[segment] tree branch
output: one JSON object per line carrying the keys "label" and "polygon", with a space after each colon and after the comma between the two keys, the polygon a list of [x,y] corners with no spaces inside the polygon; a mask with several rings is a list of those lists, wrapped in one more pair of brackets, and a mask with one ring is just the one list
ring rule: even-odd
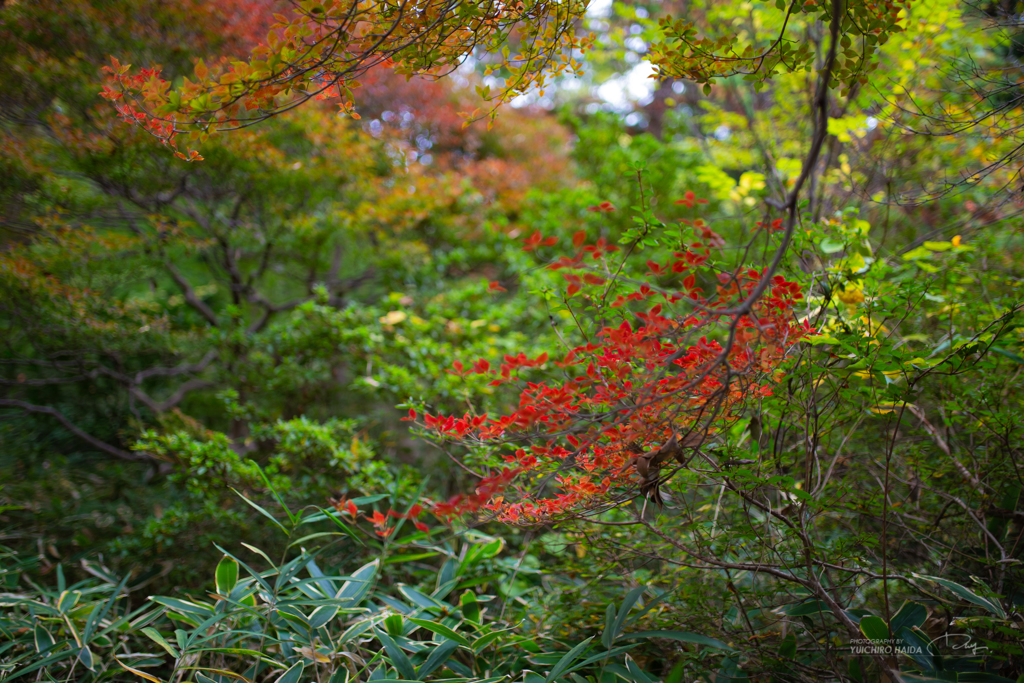
{"label": "tree branch", "polygon": [[174,407],[191,391],[212,386],[213,382],[201,379],[191,379],[182,384],[173,394],[164,400],[159,402],[155,400],[139,388],[134,386],[129,389],[132,395],[139,400],[153,412],[158,414],[166,411]]}
{"label": "tree branch", "polygon": [[53,408],[37,405],[14,399],[0,399],[0,407],[14,408],[27,412],[45,414],[54,417],[70,432],[99,450],[124,460],[138,462],[150,462],[154,459],[150,456],[122,450],[104,442],[92,436],[75,425],[65,416]]}
{"label": "tree branch", "polygon": [[209,323],[215,327],[219,327],[219,322],[214,312],[200,299],[196,295],[194,290],[191,285],[172,263],[168,261],[165,265],[175,282],[181,290],[186,302],[203,316]]}
{"label": "tree branch", "polygon": [[136,374],[135,379],[135,383],[140,383],[146,379],[156,376],[174,376],[187,373],[200,372],[206,369],[209,365],[218,355],[217,350],[210,350],[198,364],[188,364],[184,363],[171,368],[161,367],[156,367],[144,370]]}

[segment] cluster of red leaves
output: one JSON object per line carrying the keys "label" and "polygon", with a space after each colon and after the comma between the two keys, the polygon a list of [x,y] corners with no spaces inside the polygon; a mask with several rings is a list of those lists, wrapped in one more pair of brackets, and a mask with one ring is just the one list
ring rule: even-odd
{"label": "cluster of red leaves", "polygon": [[[153,42],[168,41],[175,30],[192,31],[196,34],[185,41],[195,53],[202,54],[213,44],[221,56],[214,60],[215,66],[209,69],[201,58],[196,60],[193,79],[184,78],[185,86],[179,93],[172,91],[171,84],[162,77],[162,67],[158,65],[133,72],[130,65],[124,65],[112,56],[110,65],[102,68],[106,81],[99,95],[112,102],[120,119],[154,136],[175,152],[178,158],[198,162],[203,159],[195,149],[179,150],[176,139],[187,127],[190,109],[201,111],[206,101],[203,96],[220,72],[236,70],[237,59],[257,49],[274,22],[277,10],[284,10],[288,4],[286,0],[221,0],[214,2],[199,0],[172,0],[159,11],[170,14],[151,23],[169,22],[175,16],[182,25],[184,17],[190,19],[191,28],[169,30],[165,25],[153,33]],[[221,89],[213,94],[230,95],[230,85],[238,80],[226,75],[221,80]],[[133,31],[143,31],[149,22],[134,22]],[[152,18],[153,11],[139,9],[140,15]]]}
{"label": "cluster of red leaves", "polygon": [[[391,524],[390,519],[404,519],[412,521],[417,530],[425,533],[429,532],[429,527],[417,519],[424,509],[420,504],[415,504],[404,514],[391,509],[385,513],[378,511],[374,511],[370,514],[364,515],[364,519],[370,522],[375,528],[375,533],[384,538],[388,537],[395,529]],[[340,513],[348,516],[354,520],[358,519],[358,507],[350,500],[342,499],[333,503],[333,507]]]}
{"label": "cluster of red leaves", "polygon": [[697,198],[695,194],[691,191],[687,191],[682,199],[676,201],[673,203],[680,205],[684,205],[692,209],[696,204],[707,204],[708,200],[701,198]]}
{"label": "cluster of red leaves", "polygon": [[781,219],[775,219],[769,224],[765,224],[761,222],[756,222],[756,229],[766,229],[772,232],[782,231],[786,228],[783,224],[783,220]]}
{"label": "cluster of red leaves", "polygon": [[[512,372],[521,368],[532,368],[544,365],[548,359],[548,354],[545,352],[533,359],[528,358],[523,352],[514,356],[510,354],[505,355],[501,364],[496,378],[490,382],[490,386],[497,386],[512,379]],[[489,374],[492,366],[487,359],[480,359],[472,365],[471,369],[466,370],[464,364],[457,360],[453,362],[454,370],[448,370],[447,373],[463,376],[471,374]],[[440,427],[439,418],[424,417],[429,427]],[[473,428],[481,425],[480,418],[475,418],[472,424]]]}
{"label": "cluster of red leaves", "polygon": [[609,201],[604,201],[597,205],[592,206],[588,207],[587,211],[594,212],[602,212],[606,213],[614,211],[615,209],[614,205]]}
{"label": "cluster of red leaves", "polygon": [[[748,400],[771,393],[771,385],[780,378],[779,366],[792,346],[813,330],[808,323],[798,323],[793,309],[803,297],[799,286],[780,275],[771,277],[763,294],[743,316],[728,312],[750,296],[768,272],[750,268],[718,273],[709,266],[711,251],[725,242],[700,219],[690,223],[698,238],[663,262],[647,260],[649,280],[626,282],[613,276],[620,268],[607,262],[618,249],[602,239],[588,245],[583,231],[573,236],[574,255],[560,257],[547,268],[561,271],[567,282],[565,302],[582,292],[594,321],[618,317],[618,324],[603,324],[594,337],[570,349],[555,365],[558,379],[535,381],[528,379],[547,366],[548,356],[506,355],[497,369],[485,358],[466,366],[454,361],[452,374],[492,376],[491,384],[520,383],[519,406],[507,414],[419,415],[412,409],[405,420],[418,422],[439,438],[467,445],[529,444],[506,456],[499,472],[483,479],[474,492],[431,505],[430,511],[444,519],[486,510],[507,523],[528,525],[604,509],[634,491],[636,475],[628,465],[633,454],[657,448],[672,436],[697,431],[711,436],[733,421]],[[524,252],[555,245],[558,239],[535,233],[525,239]],[[559,487],[553,494],[539,496],[532,490],[537,483],[554,475]],[[689,193],[684,201],[690,206],[703,202]],[[611,291],[623,292],[605,304]]]}
{"label": "cluster of red leaves", "polygon": [[173,150],[176,157],[189,161],[200,161],[204,158],[195,150],[189,150],[187,155],[178,149],[176,138],[180,131],[176,128],[174,119],[159,118],[141,109],[132,101],[125,98],[125,93],[142,92],[148,100],[165,96],[170,87],[169,83],[160,77],[160,67],[149,69],[140,69],[138,73],[130,74],[130,65],[123,65],[115,58],[111,56],[111,65],[103,67],[102,71],[108,75],[108,83],[103,86],[100,96],[112,102],[119,118],[125,122],[142,128]]}

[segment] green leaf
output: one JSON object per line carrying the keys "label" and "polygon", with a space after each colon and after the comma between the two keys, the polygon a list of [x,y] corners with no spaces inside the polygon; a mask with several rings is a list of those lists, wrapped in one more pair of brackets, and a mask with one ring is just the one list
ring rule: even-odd
{"label": "green leaf", "polygon": [[232,487],[230,488],[248,504],[255,509],[261,514],[271,521],[286,534],[289,533],[287,528],[283,525],[272,515],[262,507],[249,499],[241,493]]}
{"label": "green leaf", "polygon": [[288,669],[287,665],[277,661],[258,651],[244,648],[218,647],[213,648],[202,648],[194,650],[190,650],[190,654],[195,653],[213,652],[214,653],[234,654],[253,657],[280,669]]}
{"label": "green leaf", "polygon": [[440,553],[436,551],[430,552],[412,553],[390,556],[385,562],[385,564],[392,564],[409,562],[436,556],[440,554]]}
{"label": "green leaf", "polygon": [[196,618],[178,613],[172,612],[166,612],[167,617],[173,621],[178,621],[193,627],[198,628],[200,620]]}
{"label": "green leaf", "polygon": [[238,581],[239,567],[238,562],[229,556],[224,556],[217,565],[215,573],[215,584],[217,593],[225,596],[229,595],[234,588]]}
{"label": "green leaf", "polygon": [[923,247],[918,247],[909,251],[902,255],[903,260],[915,260],[928,259],[932,257],[933,253],[932,251]]}
{"label": "green leaf", "polygon": [[89,643],[93,641],[93,635],[96,629],[102,622],[120,596],[122,590],[127,583],[129,577],[127,574],[118,584],[105,601],[101,604],[96,605],[87,618],[83,631],[83,642]]}
{"label": "green leaf", "polygon": [[610,650],[593,655],[573,665],[563,673],[568,673],[576,671],[596,662],[606,660],[633,649],[641,645],[641,643],[635,643],[630,645],[618,646]]}
{"label": "green leaf", "polygon": [[309,557],[305,553],[279,568],[279,572],[275,582],[275,589],[282,590],[291,583],[294,578],[308,565]]}
{"label": "green leaf", "polygon": [[646,586],[640,586],[628,592],[620,606],[612,626],[612,634],[609,639],[612,643],[623,628],[629,613],[646,590]]}
{"label": "green leaf", "polygon": [[863,679],[859,657],[851,657],[848,666],[848,672],[851,678],[857,683],[862,683]]}
{"label": "green leaf", "polygon": [[479,655],[485,648],[504,634],[514,630],[517,626],[489,632],[474,641],[472,646],[475,654]]}
{"label": "green leaf", "polygon": [[1017,364],[1024,365],[1024,358],[1019,355],[1003,349],[999,347],[992,346],[991,349],[992,351],[1012,360]]}
{"label": "green leaf", "polygon": [[431,597],[440,600],[444,600],[463,580],[455,574],[459,564],[455,559],[449,559],[442,567],[442,571],[438,574],[437,587],[431,594]]}
{"label": "green leaf", "polygon": [[339,638],[339,642],[346,643],[360,636],[371,628],[381,620],[378,618],[366,618],[358,620],[346,629]]}
{"label": "green leaf", "polygon": [[376,494],[374,495],[359,497],[351,499],[352,503],[357,506],[361,506],[377,502],[389,497],[388,494]]}
{"label": "green leaf", "polygon": [[358,534],[357,534],[341,521],[340,516],[336,512],[332,514],[332,512],[319,507],[316,508],[324,514],[326,519],[328,519],[334,523],[341,531],[353,539],[361,545],[365,547],[365,544]]}
{"label": "green leaf", "polygon": [[796,655],[797,645],[795,634],[791,632],[782,640],[779,649],[779,657],[784,660],[791,659]]}
{"label": "green leaf", "polygon": [[824,602],[819,600],[810,600],[792,606],[785,610],[785,613],[790,616],[807,616],[824,612],[829,614],[830,610]]}
{"label": "green leaf", "polygon": [[149,599],[174,611],[188,615],[192,615],[197,616],[202,619],[208,618],[214,614],[214,610],[208,606],[193,602],[165,596],[151,596]]}
{"label": "green leaf", "polygon": [[410,602],[419,607],[426,609],[435,608],[444,609],[445,605],[439,601],[431,597],[424,594],[413,587],[403,584],[398,584],[398,591]]}
{"label": "green leaf", "polygon": [[46,652],[54,647],[55,641],[50,633],[41,623],[37,622],[34,627],[34,640],[36,651],[41,654]]}
{"label": "green leaf", "polygon": [[469,588],[489,583],[500,582],[506,577],[501,574],[496,573],[494,574],[490,574],[472,579],[463,581],[457,585],[462,588]]}
{"label": "green leaf", "polygon": [[611,649],[616,635],[613,631],[613,627],[616,611],[614,604],[609,603],[606,609],[605,620],[605,627],[602,636],[602,643],[606,649]]}
{"label": "green leaf", "polygon": [[[605,670],[626,681],[633,682],[632,674],[626,668],[615,662],[605,665]],[[730,680],[726,678],[721,680]]]}
{"label": "green leaf", "polygon": [[432,622],[428,620],[420,619],[409,617],[409,621],[436,634],[440,635],[449,640],[470,648],[470,641],[466,638],[451,628],[439,623]]}
{"label": "green leaf", "polygon": [[299,626],[304,629],[310,628],[310,623],[309,619],[303,612],[293,605],[282,605],[276,608],[275,612],[285,619]]}
{"label": "green leaf", "polygon": [[403,632],[404,618],[401,614],[392,614],[384,619],[384,625],[389,635],[396,637],[402,635]]}
{"label": "green leaf", "polygon": [[338,588],[332,579],[326,576],[318,567],[314,559],[310,559],[305,566],[311,577],[315,579],[315,584],[320,590],[323,597],[332,598],[337,592]]}
{"label": "green leaf", "polygon": [[252,464],[257,470],[267,487],[271,492],[288,517],[293,527],[297,525],[298,520],[296,516],[292,514],[283,499],[274,487],[258,463],[251,459],[247,461]]}
{"label": "green leaf", "polygon": [[845,243],[828,237],[826,237],[818,244],[823,253],[828,254],[839,252],[845,248]]}
{"label": "green leaf", "polygon": [[173,657],[176,659],[181,658],[179,653],[155,628],[148,627],[141,629],[141,632],[159,645]]}
{"label": "green leaf", "polygon": [[959,584],[942,578],[918,574],[914,573],[913,576],[922,579],[932,581],[948,589],[960,597],[972,603],[982,607],[991,612],[1003,620],[1007,617],[1000,603],[978,595],[969,589]]}
{"label": "green leaf", "polygon": [[115,658],[115,661],[123,668],[133,674],[151,682],[152,683],[162,683],[160,679],[150,674],[124,664],[121,660]]}
{"label": "green leaf", "polygon": [[628,654],[624,656],[627,669],[632,676],[632,680],[636,683],[654,683],[654,681],[642,670]]}
{"label": "green leaf", "polygon": [[460,598],[460,604],[463,616],[466,620],[479,625],[481,623],[480,618],[480,607],[475,595],[472,591],[466,590]]}
{"label": "green leaf", "polygon": [[626,634],[621,637],[629,639],[641,638],[645,639],[652,638],[662,638],[702,645],[724,650],[733,650],[733,648],[721,641],[713,638],[689,632],[658,630]]}
{"label": "green leaf", "polygon": [[289,668],[277,679],[276,683],[298,683],[303,672],[304,667],[304,663],[300,661]]}
{"label": "green leaf", "polygon": [[566,669],[586,651],[594,637],[592,636],[578,644],[565,654],[551,670],[543,683],[550,683],[560,676],[565,669]]}
{"label": "green leaf", "polygon": [[446,662],[450,656],[459,646],[457,642],[450,640],[446,640],[432,650],[426,661],[420,666],[417,672],[417,676],[420,680],[424,680],[427,676],[440,666]]}
{"label": "green leaf", "polygon": [[924,624],[927,618],[927,610],[924,606],[907,600],[890,620],[890,632],[897,635],[903,628],[920,627]]}
{"label": "green leaf", "polygon": [[905,647],[901,648],[904,654],[910,657],[926,671],[936,671],[935,650],[930,640],[918,627],[904,627],[898,631],[894,632],[895,636],[899,638],[905,643]]}
{"label": "green leaf", "polygon": [[59,651],[42,659],[37,661],[25,668],[17,670],[5,678],[6,682],[23,675],[37,670],[56,662],[71,658],[78,655],[80,651],[78,648],[72,648]]}
{"label": "green leaf", "polygon": [[812,335],[802,340],[805,342],[812,345],[835,344],[840,344],[839,340],[826,334],[822,334],[820,335]]}
{"label": "green leaf", "polygon": [[333,619],[339,611],[339,607],[334,605],[323,605],[314,609],[309,618],[310,626],[315,629],[323,627]]}
{"label": "green leaf", "polygon": [[345,536],[345,534],[336,532],[317,532],[297,539],[288,544],[288,549],[297,545],[302,545],[306,544],[310,541],[318,538],[333,537],[338,537]]}
{"label": "green leaf", "polygon": [[95,662],[93,654],[88,646],[84,646],[79,650],[78,658],[85,667],[91,671],[94,671]]}
{"label": "green leaf", "polygon": [[[244,542],[240,542],[242,546],[259,555],[264,558],[271,567],[276,567],[276,565],[263,550]],[[235,557],[225,551],[215,544],[216,547],[230,556]],[[250,572],[255,578],[259,576],[259,574],[252,572]],[[264,584],[269,591],[270,589],[268,584]]]}
{"label": "green leaf", "polygon": [[673,667],[668,675],[664,680],[664,683],[682,683],[682,677],[688,662],[684,659],[679,659]]}
{"label": "green leaf", "polygon": [[380,566],[380,560],[378,559],[365,565],[352,573],[352,579],[344,583],[335,597],[340,600],[345,600],[351,603],[349,606],[358,606],[369,592],[372,586],[372,582]]}
{"label": "green leaf", "polygon": [[68,613],[77,603],[81,595],[80,591],[63,591],[57,601],[57,610],[62,614]]}
{"label": "green leaf", "polygon": [[866,616],[861,619],[859,625],[860,630],[869,640],[876,641],[884,641],[890,638],[889,628],[885,621],[881,617],[875,616]]}
{"label": "green leaf", "polygon": [[416,677],[415,669],[408,657],[391,637],[379,629],[374,629],[374,633],[384,646],[391,663],[402,677],[413,681]]}

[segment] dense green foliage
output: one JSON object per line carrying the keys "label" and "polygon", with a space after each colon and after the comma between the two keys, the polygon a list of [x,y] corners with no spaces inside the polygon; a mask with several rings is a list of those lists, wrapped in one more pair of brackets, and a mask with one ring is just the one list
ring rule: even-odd
{"label": "dense green foliage", "polygon": [[[126,125],[102,94],[110,54],[160,72],[181,93],[204,63],[251,54],[287,3],[189,0],[158,3],[6,1],[0,17],[0,680],[341,683],[376,680],[577,683],[725,681],[1024,681],[1024,325],[1020,324],[1024,242],[1019,214],[1017,6],[972,7],[947,0],[894,4],[844,3],[617,3],[578,22],[595,36],[583,68],[603,79],[648,56],[665,79],[626,112],[562,80],[486,125],[459,116],[477,107],[475,87],[514,77],[478,53],[480,73],[408,80],[383,66],[368,68],[338,116],[336,103],[255,111],[262,124],[201,138],[202,161],[183,162],[143,127]],[[654,419],[639,378],[679,381],[675,350],[746,357],[727,366],[724,391],[700,394],[690,385]],[[769,315],[761,308],[726,314],[744,279],[791,286],[796,298],[778,308],[804,337],[783,340],[732,321]],[[560,392],[565,425],[525,417],[542,389]],[[522,504],[572,494],[572,505],[524,514]],[[672,458],[656,459],[671,435],[685,442]],[[607,340],[622,326],[637,336],[617,347]],[[476,426],[451,426],[462,416],[482,416]]]}

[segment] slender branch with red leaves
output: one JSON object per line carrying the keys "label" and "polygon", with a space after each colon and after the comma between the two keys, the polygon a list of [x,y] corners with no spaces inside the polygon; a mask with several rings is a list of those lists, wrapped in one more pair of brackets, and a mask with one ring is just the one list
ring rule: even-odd
{"label": "slender branch with red leaves", "polygon": [[[488,515],[508,524],[527,526],[599,514],[640,494],[659,502],[663,468],[673,461],[682,465],[738,418],[750,400],[770,393],[783,374],[781,367],[794,345],[813,331],[809,322],[799,322],[794,309],[803,296],[797,284],[748,266],[726,271],[711,257],[726,242],[701,219],[688,222],[695,238],[661,263],[647,258],[645,276],[626,277],[628,260],[644,258],[601,239],[588,244],[584,231],[574,235],[570,252],[548,262],[546,268],[560,272],[566,283],[561,299],[580,325],[581,340],[556,360],[544,352],[535,357],[507,354],[497,363],[485,358],[452,364],[451,374],[488,376],[492,385],[518,388],[518,406],[503,414],[473,413],[450,415],[410,412],[408,417],[439,441],[491,458],[492,473],[482,478],[475,490],[429,506],[429,511],[443,519],[476,514]],[[557,238],[535,233],[526,238],[523,251],[541,253],[556,246]],[[766,276],[770,278],[764,293],[748,306],[741,306]],[[688,192],[686,203],[698,203]]]}
{"label": "slender branch with red leaves", "polygon": [[[160,65],[135,70],[112,55],[102,96],[111,101],[122,119],[147,131],[172,149],[179,158],[194,161],[203,159],[196,149],[210,133],[244,128],[314,100],[333,99],[342,113],[358,119],[352,94],[365,74],[381,65],[404,75],[442,76],[456,69],[467,56],[479,50],[494,57],[486,73],[503,73],[501,85],[492,93],[489,85],[477,88],[482,99],[494,103],[489,113],[493,120],[496,106],[537,87],[541,94],[554,75],[583,73],[578,59],[592,45],[593,35],[576,35],[576,25],[588,6],[579,0],[564,2],[507,3],[443,0],[360,3],[353,0],[291,0],[289,12],[276,14],[264,41],[255,46],[244,61],[226,56],[207,62],[198,58],[192,76],[175,85],[164,78]],[[480,110],[464,114],[469,120],[482,116]],[[188,138],[186,151],[179,148],[179,138]]]}

